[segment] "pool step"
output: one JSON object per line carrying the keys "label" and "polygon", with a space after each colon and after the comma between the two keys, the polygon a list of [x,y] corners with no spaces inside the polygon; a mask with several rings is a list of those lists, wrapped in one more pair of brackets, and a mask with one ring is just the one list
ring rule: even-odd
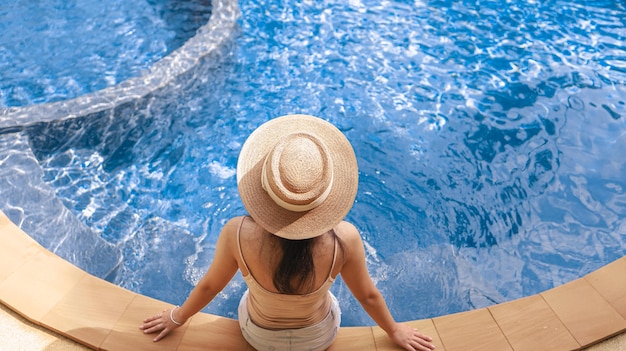
{"label": "pool step", "polygon": [[[55,192],[43,181],[43,171],[32,151],[25,136],[21,133],[0,135],[0,210],[6,211],[8,216],[39,243],[49,248],[56,254],[79,267],[89,267],[89,273],[98,276],[105,277],[112,273],[121,262],[121,254],[119,249],[102,239],[82,222],[76,218],[56,196]],[[75,251],[78,246],[81,252]]]}

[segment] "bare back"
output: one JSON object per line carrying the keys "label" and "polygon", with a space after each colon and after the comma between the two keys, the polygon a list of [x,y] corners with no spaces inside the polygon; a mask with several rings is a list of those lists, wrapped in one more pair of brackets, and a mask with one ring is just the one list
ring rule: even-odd
{"label": "bare back", "polygon": [[[238,258],[239,268],[244,276],[251,274],[258,283],[265,289],[271,292],[279,293],[273,283],[273,274],[282,256],[281,248],[277,237],[269,233],[259,226],[250,218],[246,218],[241,225],[239,237],[241,249],[245,264]],[[315,239],[315,244],[313,248],[313,260],[315,272],[315,279],[312,291],[299,291],[299,294],[305,294],[316,290],[323,285],[330,275],[333,279],[339,274],[343,260],[343,252],[338,244],[336,261],[332,272],[330,272],[333,262],[333,258],[335,247],[335,239],[332,233],[329,232]],[[249,268],[250,272],[245,267]]]}

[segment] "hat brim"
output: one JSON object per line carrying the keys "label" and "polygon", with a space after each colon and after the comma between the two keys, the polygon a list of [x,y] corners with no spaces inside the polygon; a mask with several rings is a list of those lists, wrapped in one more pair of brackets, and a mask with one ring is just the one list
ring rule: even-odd
{"label": "hat brim", "polygon": [[[243,203],[250,216],[267,231],[281,237],[294,240],[308,239],[326,233],[343,220],[353,205],[358,190],[358,172],[357,161],[352,146],[343,133],[330,123],[319,118],[307,115],[287,115],[270,120],[259,127],[248,137],[241,150],[237,165],[237,180],[239,193]],[[294,212],[285,209],[274,202],[261,185],[261,176],[264,162],[267,155],[282,137],[297,132],[306,132],[314,135],[324,142],[332,157],[334,177],[332,188],[326,200],[315,208],[305,212]]]}

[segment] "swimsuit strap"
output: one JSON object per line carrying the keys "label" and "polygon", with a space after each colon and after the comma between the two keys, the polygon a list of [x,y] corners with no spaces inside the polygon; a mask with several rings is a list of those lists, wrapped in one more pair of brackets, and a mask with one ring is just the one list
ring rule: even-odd
{"label": "swimsuit strap", "polygon": [[248,272],[249,276],[251,274],[250,270],[248,267],[243,255],[241,247],[240,238],[240,232],[244,222],[247,217],[245,216],[243,216],[243,217],[237,231],[237,244],[239,252],[240,257],[244,267]]}
{"label": "swimsuit strap", "polygon": [[[252,277],[251,272],[247,265],[242,252],[240,240],[240,233],[244,222],[247,217],[243,216],[238,228],[237,233],[237,244],[240,257],[244,267],[248,271],[248,275]],[[333,250],[333,259],[329,273],[328,279],[333,279],[332,274],[335,266],[337,254],[337,248],[338,244],[336,235],[333,230],[334,249]]]}
{"label": "swimsuit strap", "polygon": [[333,272],[336,261],[337,253],[337,244],[338,246],[336,234],[333,229],[332,231],[333,233],[334,246],[333,259],[330,270],[328,278],[332,278],[332,272]]}

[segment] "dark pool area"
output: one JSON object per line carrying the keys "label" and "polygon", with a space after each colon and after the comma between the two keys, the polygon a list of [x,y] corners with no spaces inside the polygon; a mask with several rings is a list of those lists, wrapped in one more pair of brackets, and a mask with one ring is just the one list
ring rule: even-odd
{"label": "dark pool area", "polygon": [[[236,30],[219,54],[195,63],[181,75],[139,95],[132,89],[111,88],[115,96],[137,95],[97,111],[78,113],[64,105],[29,106],[0,113],[0,209],[52,251],[94,273],[128,289],[174,303],[181,303],[209,265],[219,229],[229,217],[245,213],[237,195],[234,173],[238,152],[248,134],[267,119],[290,113],[306,113],[322,117],[339,126],[354,146],[360,169],[359,195],[348,217],[361,231],[367,248],[369,268],[397,320],[419,319],[481,307],[537,293],[580,277],[626,254],[626,163],[620,153],[626,149],[626,54],[623,4],[608,1],[483,3],[474,1],[394,2],[308,2],[240,1]],[[233,317],[244,285],[240,276],[207,308],[207,312]],[[340,280],[332,290],[344,304],[344,325],[372,324]],[[41,120],[28,119],[51,106],[58,108],[57,117]]]}

